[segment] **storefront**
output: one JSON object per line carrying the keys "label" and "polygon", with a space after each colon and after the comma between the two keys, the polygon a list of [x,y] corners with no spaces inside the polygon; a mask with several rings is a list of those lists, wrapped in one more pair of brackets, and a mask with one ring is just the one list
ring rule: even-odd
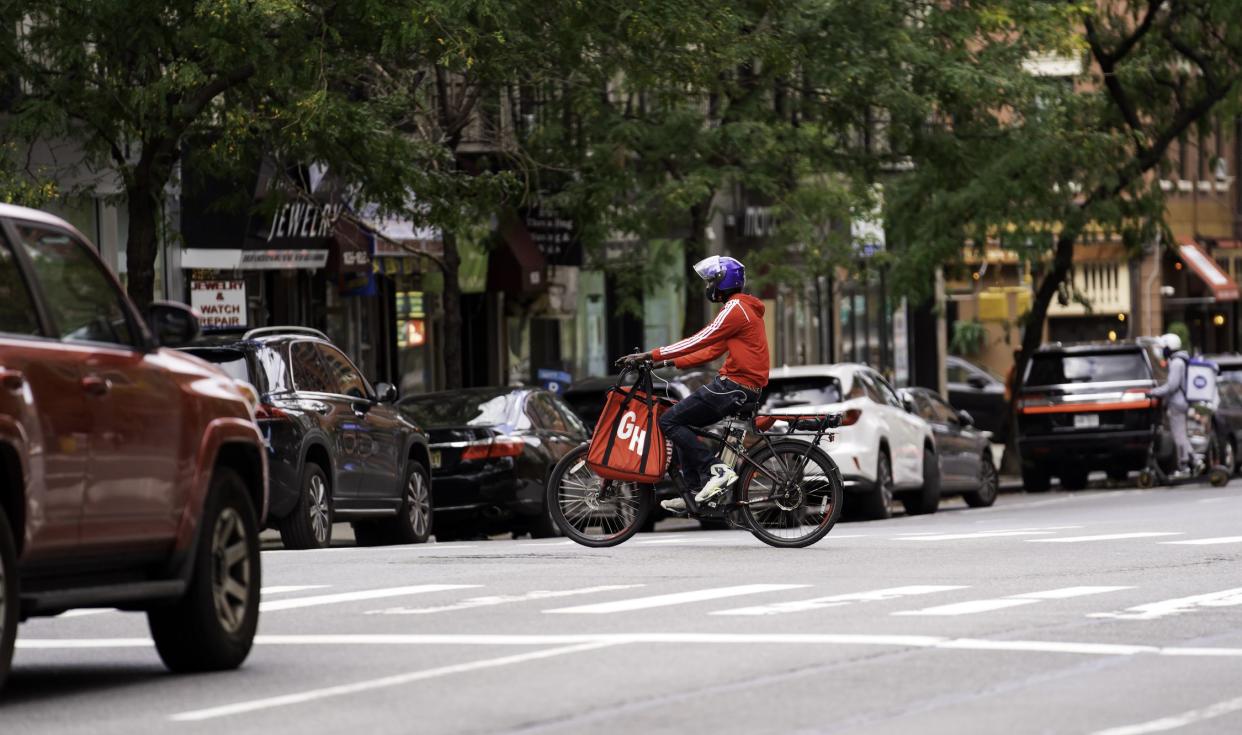
{"label": "storefront", "polygon": [[1174,323],[1184,324],[1190,336],[1191,347],[1207,354],[1233,351],[1237,349],[1235,320],[1239,291],[1236,281],[1201,244],[1187,238],[1182,240],[1167,252],[1163,264],[1165,296],[1163,300],[1165,329],[1172,331]]}

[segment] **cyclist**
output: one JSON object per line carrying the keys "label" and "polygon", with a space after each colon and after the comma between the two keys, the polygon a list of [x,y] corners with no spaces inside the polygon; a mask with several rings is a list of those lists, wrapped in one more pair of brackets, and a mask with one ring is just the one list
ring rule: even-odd
{"label": "cyclist", "polygon": [[[715,303],[722,303],[723,307],[713,321],[694,335],[673,344],[624,358],[631,364],[644,360],[671,361],[677,368],[688,368],[707,363],[726,353],[727,357],[717,377],[665,412],[659,420],[660,428],[672,443],[687,487],[700,488],[695,496],[696,502],[703,503],[721,494],[738,479],[733,468],[721,462],[689,427],[705,427],[733,415],[741,404],[756,402],[768,381],[769,357],[765,326],[763,321],[764,305],[758,298],[744,293],[745,267],[736,259],[725,256],[710,256],[695,264],[694,270],[706,283],[706,298]],[[662,501],[663,508],[675,513],[684,513],[687,505],[681,497]]]}
{"label": "cyclist", "polygon": [[1184,477],[1190,473],[1193,454],[1187,431],[1187,415],[1189,408],[1185,390],[1185,381],[1189,355],[1182,349],[1182,342],[1178,335],[1170,333],[1159,338],[1163,346],[1163,354],[1168,364],[1167,380],[1164,384],[1150,391],[1152,397],[1164,399],[1170,432],[1176,448],[1177,464],[1176,477]]}

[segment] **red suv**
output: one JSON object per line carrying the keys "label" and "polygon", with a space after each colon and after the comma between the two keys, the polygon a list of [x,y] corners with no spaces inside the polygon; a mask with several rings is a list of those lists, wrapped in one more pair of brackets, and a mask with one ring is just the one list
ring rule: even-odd
{"label": "red suv", "polygon": [[257,624],[260,577],[258,533],[267,509],[266,458],[247,397],[235,382],[207,363],[166,348],[187,343],[198,333],[198,321],[186,306],[157,302],[142,317],[81,234],[61,220],[38,211],[0,204],[0,685],[9,671],[18,621],[81,607],[111,607],[146,612],[159,655],[176,672],[237,668],[249,653]]}

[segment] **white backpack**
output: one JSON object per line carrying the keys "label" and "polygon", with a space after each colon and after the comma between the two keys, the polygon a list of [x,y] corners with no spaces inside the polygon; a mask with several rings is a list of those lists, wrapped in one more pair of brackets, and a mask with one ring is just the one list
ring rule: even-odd
{"label": "white backpack", "polygon": [[1217,397],[1217,380],[1218,366],[1213,362],[1199,358],[1187,358],[1185,376],[1183,387],[1184,394],[1188,403],[1214,403]]}

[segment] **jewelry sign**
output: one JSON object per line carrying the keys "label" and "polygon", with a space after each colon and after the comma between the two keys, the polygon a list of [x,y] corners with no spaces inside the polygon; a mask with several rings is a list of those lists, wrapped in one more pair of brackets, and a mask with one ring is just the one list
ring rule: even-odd
{"label": "jewelry sign", "polygon": [[190,282],[191,298],[191,306],[200,314],[200,324],[204,330],[246,326],[246,301],[244,280],[200,281],[196,280]]}

